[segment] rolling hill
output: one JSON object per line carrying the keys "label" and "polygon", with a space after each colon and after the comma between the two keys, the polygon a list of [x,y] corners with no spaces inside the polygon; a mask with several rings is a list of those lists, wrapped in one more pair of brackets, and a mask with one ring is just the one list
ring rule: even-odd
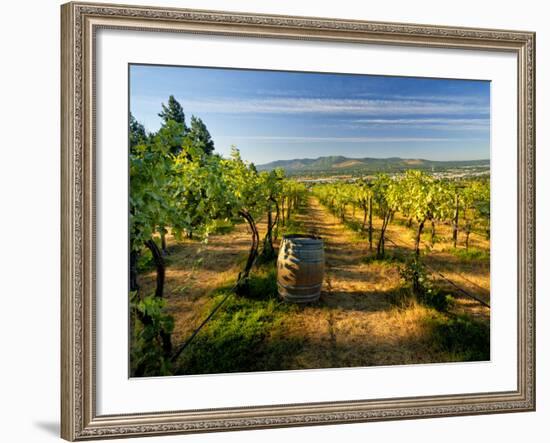
{"label": "rolling hill", "polygon": [[287,174],[295,175],[300,174],[318,173],[329,174],[342,174],[388,172],[397,172],[409,169],[427,169],[437,171],[445,170],[451,168],[478,167],[489,167],[489,159],[477,160],[451,161],[438,161],[422,159],[405,159],[397,157],[383,158],[350,158],[342,156],[326,156],[313,159],[303,158],[305,159],[279,160],[256,166],[259,171],[270,170],[277,168],[283,168]]}

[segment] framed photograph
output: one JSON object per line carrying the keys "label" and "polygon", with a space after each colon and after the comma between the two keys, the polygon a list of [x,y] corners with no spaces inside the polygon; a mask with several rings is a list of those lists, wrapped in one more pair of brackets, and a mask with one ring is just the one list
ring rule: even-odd
{"label": "framed photograph", "polygon": [[75,2],[61,7],[62,27],[62,438],[74,440],[528,411],[535,410],[535,34],[530,32],[98,4]]}

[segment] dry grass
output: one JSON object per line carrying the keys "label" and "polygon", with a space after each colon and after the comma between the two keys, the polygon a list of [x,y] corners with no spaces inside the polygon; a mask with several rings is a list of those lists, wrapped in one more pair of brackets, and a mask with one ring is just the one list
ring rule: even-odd
{"label": "dry grass", "polygon": [[[177,241],[172,235],[167,235],[167,249],[169,254],[165,258],[167,263],[164,295],[167,300],[167,309],[174,318],[175,322],[173,337],[175,343],[183,342],[196,328],[208,313],[207,311],[210,305],[210,294],[221,287],[230,286],[234,283],[248,252],[250,239],[250,232],[246,224],[237,224],[230,233],[223,235],[212,235],[206,244],[196,240],[186,240]],[[155,274],[153,270],[139,276],[140,293],[149,294],[154,292],[155,284]],[[265,232],[265,223],[259,223],[260,232]]]}
{"label": "dry grass", "polygon": [[[423,261],[430,267],[438,286],[452,294],[457,299],[461,312],[489,318],[490,310],[475,302],[456,289],[448,280],[472,294],[490,303],[490,262],[488,258],[490,251],[490,242],[483,236],[476,233],[470,233],[470,250],[475,250],[483,253],[483,257],[479,259],[462,259],[459,254],[465,252],[464,239],[464,234],[459,231],[457,250],[453,250],[452,237],[452,226],[441,223],[436,223],[436,244],[431,245],[430,238],[431,226],[426,224],[421,244],[424,255]],[[397,213],[388,227],[386,234],[390,240],[386,242],[387,256],[399,255],[410,255],[414,244],[414,238],[417,227],[416,222],[407,228],[407,220]],[[378,238],[377,234],[381,224],[381,220],[375,217],[373,221],[375,232],[375,242]],[[355,241],[360,244],[366,242],[359,234],[355,233]],[[347,214],[347,219],[354,219],[350,209]],[[358,222],[361,218],[360,214],[356,214],[355,218]],[[447,280],[437,274],[442,273]]]}
{"label": "dry grass", "polygon": [[[322,236],[325,242],[326,266],[323,290],[319,303],[287,309],[277,308],[273,315],[276,319],[261,340],[269,350],[288,343],[294,343],[290,350],[277,348],[280,355],[285,355],[283,368],[280,361],[265,360],[262,370],[343,367],[405,364],[456,361],[457,355],[441,347],[434,338],[434,328],[445,319],[444,315],[431,308],[409,301],[400,305],[396,303],[403,290],[398,271],[399,262],[366,260],[371,255],[366,238],[344,225],[319,204],[316,199],[310,198],[304,211],[294,215],[294,223],[305,231]],[[245,224],[239,224],[229,234],[212,236],[207,244],[187,240],[179,242],[168,236],[169,251],[165,293],[169,310],[175,319],[174,343],[183,342],[206,316],[213,305],[212,294],[221,287],[230,287],[242,266],[248,251],[250,235]],[[438,228],[438,241],[432,249],[425,240],[424,249],[430,248],[430,253],[425,256],[426,263],[466,289],[489,301],[489,260],[464,260],[450,252],[451,227],[442,225]],[[415,229],[406,227],[406,221],[397,217],[388,230],[388,236],[400,246],[386,243],[387,255],[410,255]],[[466,314],[488,323],[490,310],[471,300],[458,294],[453,313]],[[150,272],[140,276],[141,291],[148,294],[154,290],[154,273]],[[472,235],[471,246],[488,252],[489,242],[480,236]],[[439,278],[437,284],[454,293],[452,286]],[[260,235],[265,231],[265,223],[260,223]],[[358,213],[354,216],[358,221],[362,215]],[[375,228],[379,227],[379,220],[375,220]]]}
{"label": "dry grass", "polygon": [[[296,358],[292,369],[305,368],[387,365],[453,361],[456,357],[434,345],[432,320],[442,316],[437,311],[413,302],[401,307],[395,305],[392,300],[400,293],[402,284],[395,263],[380,261],[364,262],[369,253],[368,241],[347,228],[316,201],[311,197],[306,213],[298,216],[307,227],[307,231],[324,237],[326,257],[325,282],[321,299],[318,305],[304,307],[300,313],[296,313],[285,323],[287,335],[307,338],[303,350]],[[474,313],[479,317],[488,318],[488,310],[477,303],[472,303],[467,299],[458,298],[457,312]],[[406,227],[392,227],[391,233],[396,241],[404,242],[411,234]],[[387,249],[390,255],[398,252],[396,247],[389,245]]]}

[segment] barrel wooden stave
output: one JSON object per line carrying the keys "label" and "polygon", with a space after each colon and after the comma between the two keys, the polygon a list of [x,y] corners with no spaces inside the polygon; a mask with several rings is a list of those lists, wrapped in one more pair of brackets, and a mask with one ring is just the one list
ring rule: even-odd
{"label": "barrel wooden stave", "polygon": [[279,296],[286,301],[301,303],[315,302],[319,299],[323,282],[324,270],[324,257],[323,240],[317,237],[299,236],[285,236],[282,241],[279,252],[277,264],[277,283]]}

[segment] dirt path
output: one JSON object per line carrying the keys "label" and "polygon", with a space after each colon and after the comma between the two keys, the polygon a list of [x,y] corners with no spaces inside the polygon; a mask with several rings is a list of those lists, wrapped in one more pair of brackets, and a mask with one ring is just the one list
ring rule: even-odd
{"label": "dirt path", "polygon": [[373,311],[388,308],[387,293],[394,293],[398,286],[398,275],[394,267],[380,266],[364,263],[368,253],[368,241],[358,239],[352,233],[314,199],[310,197],[306,213],[302,215],[307,230],[321,236],[325,243],[326,266],[324,290],[322,296],[324,302],[331,306],[346,306],[361,310]]}
{"label": "dirt path", "polygon": [[320,235],[325,241],[326,268],[324,286],[319,304],[304,307],[286,322],[287,334],[306,337],[307,341],[302,352],[297,356],[294,368],[360,366],[420,363],[445,361],[445,357],[434,346],[427,320],[431,311],[423,306],[415,305],[399,310],[390,300],[399,291],[400,283],[396,265],[383,262],[364,262],[368,252],[368,242],[358,238],[314,199],[310,198],[306,210],[295,217],[306,227],[306,231]]}
{"label": "dirt path", "polygon": [[[438,314],[424,306],[414,304],[399,308],[395,303],[395,296],[400,293],[402,283],[398,274],[397,263],[389,261],[368,261],[368,241],[342,224],[312,196],[304,209],[293,215],[293,219],[308,232],[320,235],[325,240],[326,268],[324,285],[319,303],[297,307],[276,325],[272,335],[290,339],[297,338],[302,344],[299,351],[289,356],[289,369],[343,367],[423,363],[452,361],[453,356],[438,348],[434,341],[431,323]],[[210,236],[208,244],[192,241],[176,241],[169,236],[165,293],[170,313],[174,316],[175,324],[173,339],[175,343],[182,342],[208,314],[209,294],[220,287],[231,285],[242,267],[250,244],[250,234],[245,224],[238,224],[228,233]],[[154,272],[150,271],[140,276],[141,291],[148,294],[154,290]],[[390,227],[389,235],[406,242],[411,230],[397,224]],[[259,223],[260,235],[265,231],[265,223]],[[386,245],[389,253],[394,246]]]}

